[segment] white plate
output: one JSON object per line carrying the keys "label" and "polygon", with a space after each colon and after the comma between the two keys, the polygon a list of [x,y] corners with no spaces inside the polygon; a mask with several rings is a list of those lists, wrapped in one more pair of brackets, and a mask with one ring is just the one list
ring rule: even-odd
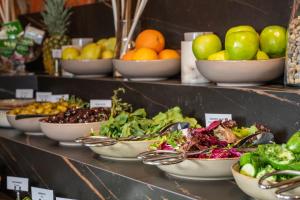
{"label": "white plate", "polygon": [[[238,163],[235,164],[231,166],[233,167],[231,169],[235,180],[240,189],[248,195],[258,200],[275,200],[277,199],[275,195],[275,193],[276,189],[269,189],[267,190],[259,188],[258,183],[258,179],[244,175],[239,173],[239,168],[240,168]],[[287,193],[289,194],[295,194],[300,195],[300,188],[298,188],[290,192]]]}
{"label": "white plate", "polygon": [[112,59],[99,59],[95,60],[63,60],[62,63],[62,68],[66,71],[71,73],[75,75],[84,75],[82,76],[91,75],[100,75],[104,76],[108,74],[112,73],[113,69]]}
{"label": "white plate", "polygon": [[224,180],[233,179],[231,169],[232,164],[239,160],[239,158],[225,158],[221,159],[187,159],[180,163],[169,165],[158,165],[157,167],[168,174],[168,175],[183,179],[192,180]]}
{"label": "white plate", "polygon": [[197,68],[202,75],[209,80],[216,83],[221,86],[246,86],[261,85],[267,82],[275,79],[279,77],[283,74],[284,70],[284,66],[285,58],[275,58],[277,59],[261,60],[230,60],[220,61],[200,60],[196,61]]}
{"label": "white plate", "polygon": [[43,135],[43,134],[41,131],[40,125],[39,124],[39,120],[43,118],[44,117],[39,117],[29,118],[17,120],[15,119],[16,115],[13,115],[7,114],[7,119],[11,126],[14,128],[24,132],[24,133],[28,135],[32,135],[36,136]]}
{"label": "white plate", "polygon": [[66,146],[80,146],[80,144],[74,142],[75,139],[89,135],[90,132],[101,129],[100,128],[101,122],[85,123],[70,123],[64,124],[54,123],[40,122],[40,126],[43,133],[49,138],[59,142],[61,145]]}
{"label": "white plate", "polygon": [[111,146],[95,147],[90,147],[91,150],[96,153],[100,155],[100,157],[101,157],[114,160],[119,160],[134,161],[138,160],[137,157],[140,153],[144,152],[149,150],[149,146],[155,142],[157,141],[150,140],[146,140],[144,141],[123,141]]}
{"label": "white plate", "polygon": [[166,79],[175,75],[179,73],[180,71],[180,59],[172,59],[160,60],[138,61],[126,61],[118,59],[113,59],[113,63],[116,69],[119,73],[121,73],[124,78],[128,78],[130,80],[142,80],[153,81]]}

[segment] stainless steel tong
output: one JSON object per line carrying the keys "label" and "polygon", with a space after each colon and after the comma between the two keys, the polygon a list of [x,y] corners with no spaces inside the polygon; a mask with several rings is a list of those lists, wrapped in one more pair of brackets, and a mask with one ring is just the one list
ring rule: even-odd
{"label": "stainless steel tong", "polygon": [[[213,148],[209,148],[197,151],[192,151],[186,152],[182,151],[166,150],[155,150],[144,152],[138,155],[138,159],[142,160],[143,164],[154,165],[167,165],[176,164],[182,162],[190,156],[194,155],[198,155],[207,152],[211,151]],[[274,136],[272,133],[266,132],[262,132],[264,133],[256,133],[248,136],[236,142],[232,147],[235,148],[241,148],[245,145],[251,142],[251,147],[252,145],[265,144],[270,143],[274,141]]]}
{"label": "stainless steel tong", "polygon": [[175,122],[177,123],[172,123],[160,130],[158,134],[147,134],[139,136],[133,136],[117,138],[116,139],[107,137],[105,136],[93,136],[81,137],[76,139],[75,142],[80,143],[81,143],[85,146],[91,147],[95,147],[110,146],[122,141],[139,141],[154,138],[160,136],[162,136],[170,132],[177,131],[175,130],[180,130],[189,128],[190,124],[186,122]]}
{"label": "stainless steel tong", "polygon": [[300,195],[288,194],[286,192],[290,191],[300,186],[300,177],[297,177],[282,181],[273,183],[267,182],[266,179],[274,175],[291,175],[300,176],[300,171],[292,170],[279,170],[281,171],[276,171],[269,173],[266,174],[259,179],[258,184],[260,188],[264,189],[268,189],[279,188],[275,192],[276,197],[280,199],[292,200],[296,199],[300,199]]}

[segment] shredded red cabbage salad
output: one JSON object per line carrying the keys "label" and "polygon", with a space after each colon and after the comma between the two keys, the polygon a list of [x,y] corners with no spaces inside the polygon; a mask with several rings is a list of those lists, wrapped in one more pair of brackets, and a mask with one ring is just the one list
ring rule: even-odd
{"label": "shredded red cabbage salad", "polygon": [[[209,150],[203,153],[191,156],[191,158],[233,158],[240,157],[242,153],[237,149],[231,147],[233,143],[240,139],[231,131],[237,129],[237,123],[232,120],[228,120],[223,122],[219,121],[215,121],[211,123],[208,127],[204,128],[197,128],[189,129],[187,134],[183,135],[184,140],[179,141],[185,141],[181,144],[179,144],[175,147],[166,141],[162,142],[157,149],[164,150],[180,150],[185,152],[202,150],[209,149]],[[260,125],[261,126],[256,126],[258,131],[266,128]]]}

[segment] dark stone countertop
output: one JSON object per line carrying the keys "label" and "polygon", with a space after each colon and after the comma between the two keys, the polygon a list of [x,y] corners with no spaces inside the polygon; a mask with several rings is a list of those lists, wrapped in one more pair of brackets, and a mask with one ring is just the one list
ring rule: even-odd
{"label": "dark stone countertop", "polygon": [[237,186],[234,181],[186,181],[170,178],[154,166],[147,166],[137,162],[114,161],[98,158],[88,149],[84,147],[62,147],[57,145],[57,143],[44,137],[40,137],[26,136],[13,129],[0,129],[0,160],[6,165],[8,169],[5,175],[16,175],[30,178],[32,185],[54,189],[57,194],[70,198],[89,200],[96,199],[128,199],[132,200],[137,199],[168,199],[172,200],[179,199],[219,200],[221,196],[223,200],[247,200],[248,198]]}

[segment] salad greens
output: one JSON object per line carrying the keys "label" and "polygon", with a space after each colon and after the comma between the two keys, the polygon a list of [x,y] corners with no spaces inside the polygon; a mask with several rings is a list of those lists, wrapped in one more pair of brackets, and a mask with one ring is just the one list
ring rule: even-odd
{"label": "salad greens", "polygon": [[127,137],[131,136],[152,135],[156,136],[162,128],[171,123],[180,122],[189,122],[191,127],[198,127],[197,120],[193,118],[183,117],[180,107],[175,107],[170,109],[163,113],[161,112],[152,118],[153,119],[148,118],[145,109],[138,109],[132,113],[127,112],[123,111],[118,115],[114,117],[111,116],[108,121],[105,121],[101,126],[99,135],[107,136],[113,138]]}
{"label": "salad greens", "polygon": [[[240,159],[240,173],[249,176],[257,178],[261,177],[265,174],[277,170],[300,170],[300,155],[299,151],[300,143],[300,132],[298,131],[288,140],[287,144],[271,144],[259,145],[256,151],[248,153],[243,154]],[[276,176],[270,177],[270,181],[275,181],[286,177],[287,176],[278,175]]]}

